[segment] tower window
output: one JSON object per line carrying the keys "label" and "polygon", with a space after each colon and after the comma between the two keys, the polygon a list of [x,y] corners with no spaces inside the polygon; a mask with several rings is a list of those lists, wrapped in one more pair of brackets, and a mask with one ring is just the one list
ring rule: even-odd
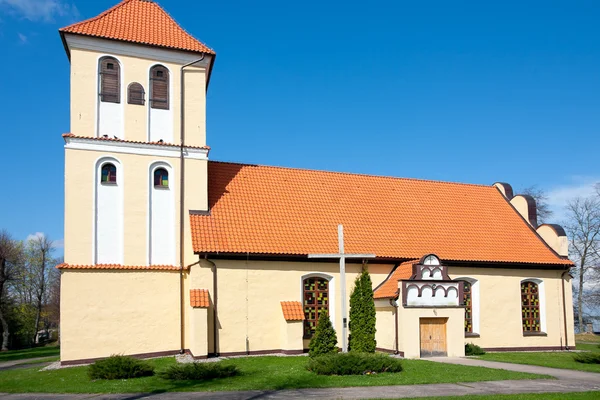
{"label": "tower window", "polygon": [[150,72],[150,82],[151,86],[150,91],[150,103],[152,108],[168,110],[169,108],[169,72],[167,68],[163,66],[158,65],[153,67]]}
{"label": "tower window", "polygon": [[129,85],[128,90],[128,104],[139,105],[145,105],[145,92],[143,86],[136,82],[134,82]]}
{"label": "tower window", "polygon": [[169,187],[169,183],[168,172],[165,168],[159,168],[155,170],[154,175],[154,187],[157,188],[167,188]]}
{"label": "tower window", "polygon": [[116,184],[117,182],[117,172],[116,168],[113,164],[109,163],[102,165],[101,172],[101,183],[104,184]]}
{"label": "tower window", "polygon": [[100,60],[99,76],[100,84],[100,102],[120,103],[120,66],[116,59],[109,57],[105,57]]}

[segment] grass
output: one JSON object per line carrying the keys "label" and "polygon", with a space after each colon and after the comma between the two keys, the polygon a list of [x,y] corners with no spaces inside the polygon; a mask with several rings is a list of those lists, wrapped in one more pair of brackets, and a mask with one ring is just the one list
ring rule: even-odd
{"label": "grass", "polygon": [[600,344],[600,335],[588,334],[576,334],[577,335],[575,335],[577,347],[581,343],[595,343]]}
{"label": "grass", "polygon": [[60,352],[59,346],[47,346],[45,347],[38,347],[29,349],[17,350],[13,350],[4,352],[0,352],[0,363],[2,362],[41,357],[58,357]]}
{"label": "grass", "polygon": [[[427,397],[426,400],[562,400],[566,399],[573,400],[595,400],[600,398],[600,392],[572,392],[570,393],[554,393],[532,394],[497,395],[472,395],[462,396],[440,397]],[[407,400],[411,399],[403,399]]]}
{"label": "grass", "polygon": [[[0,371],[0,392],[9,393],[152,393],[158,393],[172,391],[220,391],[243,390],[273,390],[303,388],[313,388],[418,384],[467,382],[522,379],[553,379],[548,376],[530,374],[486,368],[444,364],[418,360],[403,360],[404,371],[396,374],[388,373],[360,376],[323,376],[314,374],[305,369],[308,359],[304,357],[252,357],[224,360],[223,364],[237,365],[241,372],[239,376],[206,381],[171,382],[156,376],[126,380],[106,381],[91,381],[87,373],[88,367],[76,367],[50,371],[41,371],[37,368]],[[156,369],[157,374],[177,362],[173,357],[148,360]]]}
{"label": "grass", "polygon": [[[505,362],[519,364],[535,365],[554,368],[575,370],[600,373],[600,364],[585,364],[576,362],[573,358],[574,353],[562,352],[535,352],[509,353],[488,353],[476,358],[483,360]],[[600,350],[596,348],[597,352]]]}

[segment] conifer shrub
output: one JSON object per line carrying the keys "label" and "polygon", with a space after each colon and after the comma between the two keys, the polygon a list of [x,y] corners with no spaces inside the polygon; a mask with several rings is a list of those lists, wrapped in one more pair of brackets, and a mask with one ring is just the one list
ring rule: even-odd
{"label": "conifer shrub", "polygon": [[369,272],[365,269],[360,276],[356,278],[354,287],[350,297],[349,328],[350,332],[349,341],[349,351],[358,352],[374,353],[376,348],[376,342],[375,338],[376,328],[376,313],[373,295],[372,283]]}
{"label": "conifer shrub", "polygon": [[206,362],[204,363],[196,363],[180,364],[174,365],[159,373],[159,376],[164,379],[177,381],[192,380],[205,380],[229,377],[239,375],[240,371],[237,366],[229,364],[224,365],[220,362]]}
{"label": "conifer shrub", "polygon": [[113,355],[105,359],[97,361],[89,366],[88,371],[88,375],[92,380],[101,379],[109,380],[122,379],[129,379],[150,376],[154,376],[154,367],[144,361],[136,359],[131,357],[119,355]]}
{"label": "conifer shrub", "polygon": [[465,344],[465,355],[467,356],[484,355],[485,351],[479,346],[472,343],[467,343],[469,344]]}
{"label": "conifer shrub", "polygon": [[402,364],[400,360],[385,354],[377,353],[366,353],[351,352],[345,353],[330,354],[316,357],[310,359],[307,368],[308,370],[319,375],[367,375],[387,372],[396,373],[402,371]]}
{"label": "conifer shrub", "polygon": [[314,357],[338,352],[337,344],[337,336],[335,330],[332,325],[329,317],[325,311],[321,311],[315,332],[309,344],[309,356]]}
{"label": "conifer shrub", "polygon": [[600,364],[600,353],[584,352],[586,353],[578,353],[573,355],[574,360],[577,362],[587,364]]}

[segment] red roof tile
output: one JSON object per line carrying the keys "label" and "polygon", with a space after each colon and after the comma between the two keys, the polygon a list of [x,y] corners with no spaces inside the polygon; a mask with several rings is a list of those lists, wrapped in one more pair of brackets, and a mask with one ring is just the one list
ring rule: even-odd
{"label": "red roof tile", "polygon": [[60,33],[69,33],[118,40],[200,53],[216,54],[213,50],[193,37],[177,24],[167,12],[155,2],[147,0],[124,0],[115,6],[93,18],[59,29]]}
{"label": "red roof tile", "polygon": [[561,258],[549,248],[495,187],[488,186],[284,168],[216,162],[208,162],[210,215],[190,214],[194,251],[198,253],[243,253],[304,256],[311,253],[337,253],[337,224],[344,224],[346,253],[374,253],[378,258],[405,259],[419,258],[428,253],[435,253],[443,260],[571,265],[570,261]]}
{"label": "red roof tile", "polygon": [[409,279],[412,275],[412,268],[414,264],[420,261],[416,259],[399,264],[396,268],[374,291],[374,299],[391,298],[395,298],[398,294],[398,281],[403,280]]}
{"label": "red roof tile", "polygon": [[106,270],[138,270],[151,271],[158,270],[179,271],[181,267],[169,265],[134,266],[129,265],[113,264],[106,264],[84,265],[78,265],[63,263],[56,266],[57,269],[77,269],[81,270],[85,269]]}
{"label": "red roof tile", "polygon": [[209,307],[210,303],[209,297],[209,293],[207,289],[190,289],[190,303],[191,307],[198,308],[205,308]]}
{"label": "red roof tile", "polygon": [[281,301],[281,305],[284,317],[286,321],[303,321],[305,318],[301,303],[297,301]]}
{"label": "red roof tile", "polygon": [[[61,136],[66,140],[67,138],[82,139],[96,141],[104,141],[125,143],[138,144],[158,145],[162,146],[173,147],[180,147],[180,145],[178,144],[163,142],[152,142],[134,141],[117,138],[105,137],[94,137],[82,136],[76,135],[72,133],[66,133]],[[192,146],[186,145],[185,148],[201,149],[210,150],[210,146]]]}

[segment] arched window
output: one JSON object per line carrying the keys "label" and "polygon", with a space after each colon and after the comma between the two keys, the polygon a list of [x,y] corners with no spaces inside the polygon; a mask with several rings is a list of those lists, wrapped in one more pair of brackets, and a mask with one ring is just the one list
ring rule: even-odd
{"label": "arched window", "polygon": [[120,103],[120,64],[114,57],[105,57],[100,60],[99,72],[100,78],[100,102]]}
{"label": "arched window", "polygon": [[521,285],[522,320],[523,332],[542,332],[541,325],[540,298],[539,287],[537,283],[530,281],[523,281]]}
{"label": "arched window", "polygon": [[320,277],[310,277],[303,280],[303,301],[305,318],[304,325],[304,338],[310,338],[314,335],[320,313],[324,311],[329,315],[329,282],[326,278]]}
{"label": "arched window", "polygon": [[143,87],[140,83],[134,82],[129,85],[128,90],[128,104],[139,105],[145,105],[145,92]]}
{"label": "arched window", "polygon": [[157,168],[154,173],[154,187],[157,188],[167,188],[169,187],[169,183],[168,172],[166,169],[162,168]]}
{"label": "arched window", "polygon": [[168,110],[169,108],[169,71],[165,66],[158,65],[151,68],[150,75],[150,82],[151,86],[150,91],[150,103],[152,108]]}
{"label": "arched window", "polygon": [[465,309],[465,322],[464,320],[465,333],[473,333],[473,297],[472,286],[470,282],[466,281],[462,281],[463,283],[463,302]]}
{"label": "arched window", "polygon": [[101,183],[104,184],[116,184],[117,182],[117,171],[115,165],[114,165],[110,163],[105,163],[101,168]]}
{"label": "arched window", "polygon": [[440,265],[440,262],[438,258],[434,255],[428,255],[423,261],[423,265]]}

